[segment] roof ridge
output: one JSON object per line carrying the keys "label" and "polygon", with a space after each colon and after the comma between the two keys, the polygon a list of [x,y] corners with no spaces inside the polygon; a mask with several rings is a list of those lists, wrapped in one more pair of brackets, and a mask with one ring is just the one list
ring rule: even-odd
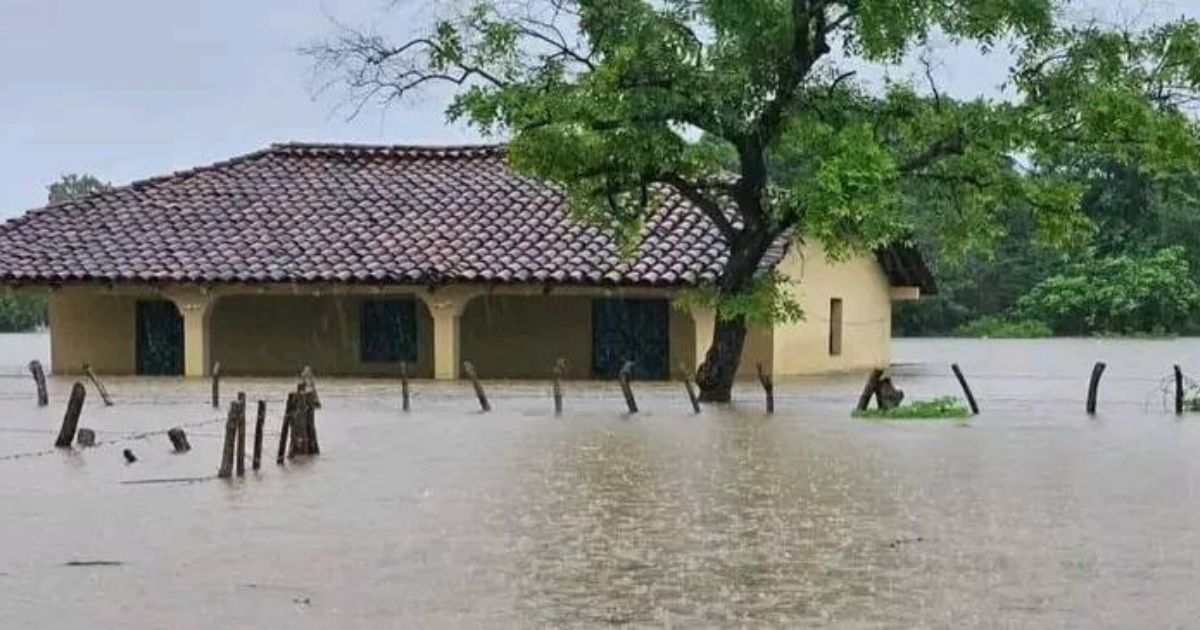
{"label": "roof ridge", "polygon": [[507,154],[508,146],[502,143],[482,144],[453,144],[443,145],[344,143],[310,142],[299,142],[273,143],[268,151],[276,153],[310,155],[343,154],[349,153],[376,154],[398,157],[456,158],[492,157]]}

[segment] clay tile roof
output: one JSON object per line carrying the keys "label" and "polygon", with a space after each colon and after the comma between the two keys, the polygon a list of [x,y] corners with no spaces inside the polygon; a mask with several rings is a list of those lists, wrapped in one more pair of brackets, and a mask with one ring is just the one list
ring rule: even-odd
{"label": "clay tile roof", "polygon": [[[677,286],[715,280],[727,250],[713,225],[671,191],[655,217],[646,223],[643,242],[632,260],[622,260],[612,238],[601,229],[572,223],[563,194],[556,188],[510,170],[503,146],[422,147],[309,144],[283,144],[226,161],[137,182],[80,200],[34,210],[0,226],[0,280],[14,282],[106,281],[443,283],[476,281]],[[782,245],[772,248],[765,266],[777,265],[787,249]]]}

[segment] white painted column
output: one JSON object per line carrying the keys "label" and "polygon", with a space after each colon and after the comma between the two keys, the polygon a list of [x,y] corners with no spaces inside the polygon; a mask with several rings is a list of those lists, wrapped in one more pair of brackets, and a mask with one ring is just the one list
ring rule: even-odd
{"label": "white painted column", "polygon": [[210,345],[210,317],[212,309],[213,298],[204,292],[198,290],[170,294],[171,299],[176,305],[183,319],[184,337],[184,374],[189,377],[200,377],[209,374],[211,370]]}

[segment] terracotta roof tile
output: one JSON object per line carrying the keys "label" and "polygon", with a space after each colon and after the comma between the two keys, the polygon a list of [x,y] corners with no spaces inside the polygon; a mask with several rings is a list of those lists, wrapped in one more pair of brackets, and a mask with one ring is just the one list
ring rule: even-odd
{"label": "terracotta roof tile", "polygon": [[[212,165],[148,179],[80,200],[37,209],[0,226],[0,280],[50,282],[73,280],[227,282],[333,281],[428,283],[464,281],[539,282],[673,286],[714,280],[727,256],[716,228],[673,193],[645,226],[644,241],[631,261],[622,261],[612,238],[600,229],[571,222],[563,194],[554,187],[516,173],[507,166],[504,147],[414,147],[284,144]],[[773,248],[767,264],[777,264],[787,248]]]}

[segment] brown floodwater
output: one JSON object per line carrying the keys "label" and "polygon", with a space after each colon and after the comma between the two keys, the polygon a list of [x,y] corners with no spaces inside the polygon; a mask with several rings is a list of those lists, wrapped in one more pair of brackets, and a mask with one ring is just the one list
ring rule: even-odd
{"label": "brown floodwater", "polygon": [[[735,405],[692,416],[681,385],[635,385],[644,413],[627,417],[619,392],[609,384],[567,384],[565,415],[556,419],[545,383],[487,383],[495,411],[481,415],[466,384],[414,383],[413,412],[401,413],[397,381],[319,379],[324,408],[318,414],[322,456],[279,468],[273,460],[285,381],[226,379],[223,390],[270,401],[264,469],[232,483],[211,479],[219,463],[222,414],[209,408],[207,381],[108,378],[116,405],[105,409],[91,390],[81,425],[96,430],[102,445],[80,452],[51,448],[72,380],[53,379],[50,408],[38,409],[23,362],[49,353],[44,335],[0,336],[0,566],[0,627],[119,628],[306,627],[573,627],[628,623],[636,626],[1037,627],[1186,627],[1200,619],[1196,571],[1200,556],[1200,415],[1181,421],[1164,409],[1162,384],[1174,362],[1200,374],[1200,341],[897,341],[897,381],[912,399],[959,393],[947,365],[959,361],[973,385],[984,412],[964,426],[951,422],[868,422],[849,418],[863,377],[795,379],[780,383],[775,416],[766,416],[756,384],[741,384]],[[1108,361],[1097,418],[1083,413],[1087,377],[1094,360]],[[164,431],[174,425],[188,426],[193,452],[174,456]],[[127,466],[120,452],[127,447],[140,459]],[[128,483],[200,477],[190,483]]]}

